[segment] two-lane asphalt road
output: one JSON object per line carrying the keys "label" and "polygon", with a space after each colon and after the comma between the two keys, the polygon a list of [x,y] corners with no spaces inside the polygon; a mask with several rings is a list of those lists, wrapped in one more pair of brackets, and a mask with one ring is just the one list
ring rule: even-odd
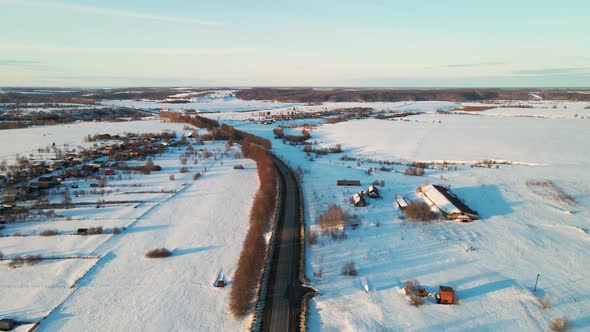
{"label": "two-lane asphalt road", "polygon": [[275,250],[272,261],[265,307],[263,317],[263,331],[279,331],[283,332],[299,330],[299,321],[302,299],[305,291],[298,278],[299,274],[301,253],[301,208],[300,189],[297,181],[292,171],[281,161],[277,157],[272,157],[279,176],[279,189],[281,193],[281,200],[279,204],[279,218],[276,227]]}

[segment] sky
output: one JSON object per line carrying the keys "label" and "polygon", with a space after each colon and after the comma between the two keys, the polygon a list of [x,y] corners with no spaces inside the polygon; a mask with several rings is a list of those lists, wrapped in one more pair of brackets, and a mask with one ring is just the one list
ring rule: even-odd
{"label": "sky", "polygon": [[0,0],[0,86],[52,86],[109,87],[132,86],[319,86],[392,87],[590,87],[590,1],[586,0],[337,0],[248,0],[99,0]]}

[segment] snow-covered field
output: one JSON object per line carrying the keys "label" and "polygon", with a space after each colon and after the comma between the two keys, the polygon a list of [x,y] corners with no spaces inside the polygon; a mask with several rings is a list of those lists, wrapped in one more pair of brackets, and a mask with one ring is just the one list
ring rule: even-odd
{"label": "snow-covered field", "polygon": [[[73,204],[103,200],[109,203],[98,208],[93,205],[84,205],[55,210],[56,217],[46,220],[9,224],[1,231],[0,248],[6,259],[0,263],[0,287],[11,300],[0,302],[0,315],[26,322],[42,320],[38,330],[47,331],[101,330],[105,331],[162,330],[245,330],[249,324],[249,318],[237,319],[228,314],[229,288],[214,288],[213,284],[219,274],[224,275],[230,286],[249,222],[248,217],[254,194],[259,186],[255,163],[247,159],[234,159],[233,153],[240,149],[236,146],[226,154],[224,141],[194,147],[212,152],[212,157],[201,156],[197,165],[190,157],[187,173],[179,172],[185,147],[172,148],[153,161],[163,169],[148,175],[120,173],[109,178],[99,193],[90,192],[89,181],[77,181],[79,188],[70,190]],[[101,123],[32,128],[17,132],[28,144],[22,146],[31,149],[37,143],[30,137],[42,137],[41,132],[48,134],[59,144],[82,144],[81,138],[89,133],[156,132],[172,129],[184,134],[181,124],[162,123],[158,121],[139,121],[126,123]],[[44,258],[55,258],[12,269],[8,265],[10,258],[28,255],[40,255]],[[172,251],[173,257],[162,259],[149,259],[143,256],[148,250],[165,246]],[[77,228],[103,227],[105,235],[75,235]],[[57,230],[60,234],[52,236],[39,236],[43,230]],[[60,193],[49,194],[52,201],[61,201]],[[110,234],[114,227],[124,230],[119,234]],[[196,172],[204,174],[196,180],[191,179]],[[244,165],[244,170],[232,169],[237,164]],[[64,183],[69,186],[74,181],[69,180]],[[77,191],[84,193],[74,197]]]}
{"label": "snow-covered field", "polygon": [[[572,330],[590,330],[590,222],[590,179],[587,170],[590,165],[586,144],[590,139],[590,121],[569,114],[581,113],[586,105],[579,103],[557,103],[558,108],[518,109],[528,115],[538,115],[547,110],[552,113],[544,118],[522,117],[520,112],[504,116],[444,115],[431,108],[397,121],[369,119],[320,126],[311,132],[313,141],[324,147],[342,144],[344,152],[307,160],[300,147],[286,145],[275,139],[273,148],[295,168],[299,166],[304,171],[303,182],[308,230],[320,230],[316,218],[334,202],[360,217],[361,224],[356,230],[346,229],[347,239],[335,240],[329,235],[320,236],[318,244],[307,246],[307,276],[321,294],[310,302],[308,325],[310,331],[383,331],[387,330],[436,331],[545,331],[552,318],[567,317],[571,322]],[[468,224],[442,220],[427,223],[408,221],[394,205],[394,195],[399,194],[418,201],[423,200],[414,190],[425,182],[447,185],[472,208],[479,212],[480,219]],[[437,292],[439,285],[454,286],[461,304],[450,306],[437,305],[431,298],[421,307],[411,306],[402,291],[404,281],[416,279],[431,293]],[[392,170],[379,170],[381,164],[365,162],[368,158],[377,160],[408,161],[431,160],[457,162],[457,170],[426,170],[425,176],[405,176],[403,165],[383,165]],[[374,180],[384,180],[383,200],[370,199],[367,207],[355,208],[348,203],[351,194],[368,187]],[[549,180],[577,201],[572,205],[556,199],[552,189],[527,187],[526,180]],[[505,160],[522,163],[489,168],[470,167],[470,163],[483,159]],[[239,128],[271,138],[273,126],[245,124]],[[360,179],[363,187],[336,187],[337,179]],[[359,276],[352,277],[341,275],[341,269],[347,262],[354,262]],[[549,297],[550,308],[542,309],[539,298]],[[359,158],[360,162],[339,160],[342,155]],[[540,274],[538,289],[533,293],[536,275]],[[365,174],[368,168],[374,169],[372,175]],[[502,109],[486,111],[501,113]]]}
{"label": "snow-covered field", "polygon": [[543,164],[563,163],[578,164],[588,162],[588,155],[580,144],[590,137],[590,120],[546,119],[515,117],[492,117],[461,115],[424,114],[393,121],[373,119],[347,122],[323,126],[314,132],[329,144],[339,143],[356,153],[388,159],[426,160],[475,161],[485,159],[508,160],[519,162]]}
{"label": "snow-covered field", "polygon": [[[340,108],[371,107],[389,114],[402,111],[418,114],[394,120],[365,119],[324,125],[322,119],[303,120],[320,126],[310,131],[319,148],[342,144],[343,153],[306,158],[301,146],[291,146],[273,138],[274,150],[294,168],[301,167],[308,232],[320,230],[316,218],[334,202],[358,217],[361,224],[355,229],[347,228],[344,240],[321,234],[317,243],[306,247],[306,276],[321,294],[310,301],[307,325],[310,331],[545,331],[551,318],[568,317],[574,331],[590,330],[590,177],[587,172],[590,162],[585,143],[590,142],[590,112],[586,103],[531,101],[532,108],[502,107],[472,114],[440,114],[436,111],[458,108],[460,103],[434,101],[389,103],[327,103],[320,105],[258,105],[272,113],[321,112]],[[136,201],[97,208],[89,206],[57,211],[55,220],[10,224],[1,234],[22,233],[27,237],[0,237],[0,249],[6,256],[46,253],[56,256],[91,256],[87,259],[48,260],[11,270],[5,261],[0,263],[1,288],[16,301],[0,303],[0,313],[31,321],[47,316],[39,330],[205,330],[228,331],[247,330],[249,319],[235,320],[228,312],[228,290],[211,287],[219,272],[231,279],[248,224],[248,211],[258,183],[254,164],[247,160],[209,159],[192,166],[188,173],[178,173],[180,151],[172,150],[154,161],[163,167],[161,172],[108,181],[104,199],[110,201]],[[132,122],[79,124],[0,131],[3,148],[0,158],[11,160],[17,152],[24,156],[50,144],[80,146],[86,134],[105,133],[182,131],[183,125],[150,120]],[[429,222],[409,222],[393,204],[396,193],[417,202],[424,199],[415,190],[426,182],[447,185],[481,216],[471,224],[440,220]],[[218,113],[208,115],[270,139],[276,126],[242,121],[265,118],[265,112],[240,112],[257,108],[214,97]],[[460,303],[452,306],[437,305],[430,297],[422,307],[411,306],[402,292],[403,282],[415,278],[432,294],[442,285],[455,287]],[[424,176],[404,176],[405,165],[380,165],[367,159],[396,161],[450,161],[451,169],[426,169]],[[383,180],[382,199],[368,199],[368,207],[351,207],[348,197],[377,180]],[[79,227],[128,227],[121,235],[68,236]],[[175,256],[160,260],[147,260],[143,253],[155,247],[172,248]],[[576,201],[573,205],[557,197],[554,187],[527,185],[528,180],[548,180]],[[472,163],[485,159],[514,162],[490,168],[471,167]],[[337,179],[360,179],[362,187],[336,187]],[[353,277],[341,275],[342,266],[353,261],[359,274]],[[60,235],[45,238],[37,235],[45,229],[59,229]],[[192,173],[208,167],[204,177],[192,182]],[[206,143],[210,151],[222,152],[222,143]],[[82,195],[73,202],[94,201],[97,197]],[[550,307],[543,309],[538,299],[547,296]],[[170,104],[186,108],[216,111],[205,107]],[[247,166],[243,172],[231,169],[237,163]],[[536,276],[540,275],[537,291],[533,292]],[[340,160],[345,155],[358,160]],[[516,105],[508,100],[501,105]]]}

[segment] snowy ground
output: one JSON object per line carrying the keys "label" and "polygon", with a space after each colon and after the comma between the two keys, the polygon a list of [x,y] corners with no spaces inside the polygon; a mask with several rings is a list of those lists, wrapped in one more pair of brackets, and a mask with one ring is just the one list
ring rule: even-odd
{"label": "snowy ground", "polygon": [[145,120],[122,122],[92,122],[76,123],[64,125],[42,126],[20,129],[0,130],[0,142],[2,142],[2,148],[0,152],[0,161],[5,160],[9,163],[13,163],[15,159],[15,155],[27,156],[30,154],[37,155],[38,148],[44,148],[50,146],[54,143],[60,148],[75,148],[79,146],[90,147],[95,143],[84,142],[84,138],[88,135],[101,134],[107,133],[114,134],[122,134],[127,132],[136,133],[150,133],[161,132],[165,130],[171,130],[180,132],[184,126],[183,124],[162,122],[158,119],[152,118],[146,118]]}
{"label": "snowy ground", "polygon": [[[274,149],[294,167],[300,166],[304,172],[303,185],[309,229],[319,230],[316,218],[334,202],[361,218],[361,226],[355,230],[347,229],[345,240],[333,240],[330,235],[320,236],[318,244],[307,247],[307,276],[322,294],[311,301],[308,324],[310,331],[372,331],[395,330],[428,331],[545,331],[550,320],[556,317],[568,317],[574,330],[590,330],[590,245],[590,178],[587,172],[590,161],[585,144],[590,138],[590,120],[580,118],[586,104],[561,104],[554,110],[552,104],[546,108],[519,109],[517,113],[497,115],[502,109],[489,110],[490,116],[436,114],[432,108],[416,112],[422,114],[398,120],[360,120],[322,126],[312,131],[312,139],[325,148],[341,143],[345,152],[306,160],[300,147],[287,146],[274,139]],[[471,207],[480,213],[481,219],[469,224],[441,220],[428,223],[407,222],[393,203],[394,196],[399,193],[413,200],[422,200],[414,190],[425,182],[449,185]],[[420,308],[411,306],[401,292],[403,281],[416,279],[431,292],[437,292],[439,284],[455,287],[461,304],[453,306],[440,306],[429,300]],[[432,160],[459,162],[457,170],[427,170],[424,177],[405,176],[402,165],[388,166],[394,171],[379,171],[380,164],[338,160],[343,155],[359,158],[399,161]],[[364,189],[375,180],[384,180],[383,200],[372,199],[366,208],[353,208],[347,199],[356,191]],[[528,187],[525,182],[531,179],[549,179],[577,201],[573,206],[554,199],[550,190]],[[470,163],[489,158],[523,163],[490,168],[470,167]],[[239,128],[271,138],[273,126],[242,124]],[[336,187],[336,179],[360,179],[363,187]],[[351,277],[341,275],[341,268],[351,260],[356,266],[359,276]],[[545,296],[550,297],[551,307],[543,310],[537,299]],[[541,275],[536,294],[533,289],[537,273]],[[371,176],[365,173],[368,168],[376,169]],[[543,118],[535,118],[546,111],[551,113]]]}
{"label": "snowy ground", "polygon": [[[235,98],[231,91],[224,90],[218,91],[211,91],[210,95],[196,96],[195,93],[181,93],[171,96],[171,98],[164,100],[107,100],[102,102],[103,105],[137,108],[150,109],[165,109],[181,111],[183,110],[192,109],[204,112],[228,112],[237,111],[268,110],[296,106],[300,104],[278,103],[270,101],[249,101]],[[189,100],[189,102],[183,103],[174,103],[168,102],[179,99]]]}
{"label": "snowy ground", "polygon": [[[230,285],[249,222],[248,214],[254,195],[259,185],[255,163],[247,159],[233,159],[233,152],[240,150],[237,145],[226,154],[224,142],[194,146],[214,153],[210,158],[201,157],[196,165],[190,157],[187,173],[179,173],[184,147],[171,149],[153,161],[163,169],[149,175],[120,173],[108,179],[103,193],[89,193],[89,182],[77,181],[80,187],[69,192],[86,191],[73,199],[73,203],[104,201],[138,201],[134,203],[111,204],[97,209],[94,205],[55,210],[57,217],[50,220],[10,224],[1,231],[0,249],[7,258],[28,255],[68,259],[44,260],[37,264],[10,269],[7,260],[0,262],[0,288],[13,300],[0,302],[0,315],[24,321],[36,321],[43,318],[39,331],[94,329],[116,331],[143,330],[219,330],[246,330],[250,318],[237,319],[228,314],[229,288],[214,288],[213,284],[218,275],[223,274]],[[58,142],[72,142],[84,127],[97,133],[138,132],[156,132],[168,129],[182,131],[183,125],[139,120],[120,127],[117,122],[111,127],[106,124],[63,126],[60,131],[52,127],[28,129],[29,131],[48,130]],[[115,227],[126,228],[121,234],[73,235],[78,228],[103,226],[106,234]],[[165,259],[148,259],[143,256],[149,249],[165,247],[173,251],[173,256]],[[40,231],[57,229],[60,234],[53,236],[39,236]],[[60,194],[56,192],[50,195],[52,201],[60,202]],[[199,171],[204,175],[193,182],[192,176]],[[232,169],[237,164],[244,165],[244,170]],[[18,233],[25,236],[10,236]]]}
{"label": "snowy ground", "polygon": [[[281,106],[272,113],[319,112],[340,108],[371,107],[387,113],[410,112],[419,114],[396,120],[367,119],[326,125],[318,118],[311,138],[322,148],[341,144],[345,152],[308,159],[299,148],[273,140],[274,150],[294,167],[303,169],[303,186],[308,231],[320,229],[315,219],[334,202],[361,218],[359,228],[346,230],[347,239],[334,240],[328,234],[306,249],[306,275],[321,294],[310,302],[308,324],[310,331],[545,331],[552,317],[569,317],[574,331],[590,330],[590,178],[587,172],[590,162],[585,144],[590,138],[590,112],[587,103],[553,102],[529,102],[532,108],[501,107],[469,115],[462,114],[444,115],[436,111],[457,108],[463,104],[435,101],[412,103],[329,103],[312,106]],[[138,200],[144,203],[59,210],[57,220],[11,225],[1,233],[8,235],[17,232],[31,236],[0,238],[0,249],[10,256],[50,250],[54,255],[89,255],[98,258],[47,261],[13,270],[0,263],[0,276],[4,292],[19,301],[0,303],[0,312],[23,319],[37,320],[57,306],[41,325],[41,330],[85,330],[90,326],[100,330],[246,330],[249,320],[234,320],[227,312],[228,290],[210,287],[220,270],[231,279],[247,226],[247,214],[258,183],[254,164],[246,160],[210,160],[191,167],[191,172],[180,175],[177,151],[155,161],[164,167],[161,173],[109,181],[105,197],[112,201]],[[13,139],[3,157],[26,154],[51,143],[79,145],[87,133],[157,132],[167,128],[181,132],[183,125],[152,120],[113,124],[85,124],[0,131],[0,139]],[[396,193],[414,200],[423,200],[414,190],[425,182],[449,185],[481,218],[469,224],[441,220],[425,223],[407,221],[392,203]],[[453,306],[439,306],[430,299],[422,307],[412,307],[401,292],[404,280],[416,279],[432,293],[441,285],[454,286],[461,303]],[[207,116],[230,122],[241,129],[272,139],[274,125],[261,125],[242,121],[265,118],[265,112],[243,112],[229,100],[224,112]],[[366,161],[370,159],[398,161],[456,161],[451,170],[427,169],[424,177],[403,176],[404,165],[384,165],[391,170],[379,170],[381,165]],[[352,208],[347,198],[376,180],[384,180],[383,200],[371,199],[367,208]],[[121,235],[88,236],[86,240],[70,234],[79,226],[128,227]],[[575,205],[556,200],[550,188],[526,186],[527,180],[549,180],[575,199]],[[143,256],[146,250],[163,245],[174,250],[175,256],[161,260],[146,260]],[[484,159],[515,161],[492,168],[469,167],[471,163]],[[355,277],[342,276],[341,269],[347,262],[354,262],[359,274]],[[336,187],[337,179],[360,179],[363,187]],[[61,235],[51,238],[37,236],[43,230],[56,228]],[[196,170],[209,167],[205,176],[194,182],[189,179]],[[537,298],[549,296],[551,308],[543,309]],[[245,172],[231,169],[234,163],[245,164]],[[536,293],[532,291],[537,273],[541,275]],[[97,200],[94,196],[80,196],[77,201]],[[359,161],[341,161],[343,154]],[[172,182],[167,179],[170,173],[178,177]],[[517,105],[507,100],[498,105]],[[141,187],[128,186],[141,180]],[[48,243],[62,238],[64,243]]]}

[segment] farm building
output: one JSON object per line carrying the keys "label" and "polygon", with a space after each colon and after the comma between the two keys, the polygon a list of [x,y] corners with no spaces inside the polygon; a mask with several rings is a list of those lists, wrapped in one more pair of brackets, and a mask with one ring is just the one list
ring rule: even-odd
{"label": "farm building", "polygon": [[56,177],[52,176],[41,176],[34,184],[35,186],[39,188],[46,189],[54,187],[60,184]]}
{"label": "farm building", "polygon": [[448,189],[442,186],[429,184],[421,187],[421,191],[427,199],[433,203],[447,219],[469,222],[478,218],[478,214],[467,206],[453,193]]}
{"label": "farm building", "polygon": [[359,186],[361,185],[360,180],[337,180],[337,185],[340,186]]}

